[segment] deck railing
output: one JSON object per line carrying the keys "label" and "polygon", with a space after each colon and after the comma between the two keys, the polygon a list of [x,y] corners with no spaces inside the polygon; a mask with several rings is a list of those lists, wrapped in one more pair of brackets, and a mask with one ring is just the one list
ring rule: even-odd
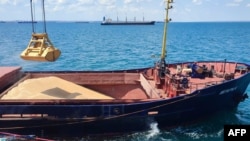
{"label": "deck railing", "polygon": [[203,89],[214,85],[220,84],[225,82],[227,80],[222,80],[220,81],[213,81],[202,83],[189,83],[189,87],[188,87],[186,92],[192,93],[193,92],[197,90]]}

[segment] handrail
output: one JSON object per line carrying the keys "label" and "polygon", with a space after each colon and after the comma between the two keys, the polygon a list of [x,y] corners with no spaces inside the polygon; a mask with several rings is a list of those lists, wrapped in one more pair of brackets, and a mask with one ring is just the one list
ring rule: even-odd
{"label": "handrail", "polygon": [[213,81],[201,83],[196,83],[190,82],[189,85],[189,93],[191,93],[198,90],[203,89],[207,87],[214,86],[212,85],[217,85],[217,84],[225,82],[225,80],[220,80],[222,81]]}

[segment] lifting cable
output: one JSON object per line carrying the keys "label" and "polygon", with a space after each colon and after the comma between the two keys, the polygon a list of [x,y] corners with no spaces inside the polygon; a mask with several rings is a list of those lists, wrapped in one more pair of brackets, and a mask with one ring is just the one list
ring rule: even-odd
{"label": "lifting cable", "polygon": [[32,33],[36,32],[34,30],[34,20],[33,11],[33,7],[32,0],[30,0],[31,13],[32,27]]}
{"label": "lifting cable", "polygon": [[34,23],[36,23],[35,18],[35,11],[34,4],[33,0],[30,0],[31,13],[32,27],[32,36],[27,48],[21,53],[21,58],[25,60],[36,61],[43,61],[41,62],[47,61],[52,62],[56,61],[59,57],[61,53],[61,52],[59,49],[55,48],[51,41],[50,40],[47,33],[46,28],[45,11],[44,0],[41,0],[42,15],[43,25],[43,33],[36,33]]}
{"label": "lifting cable", "polygon": [[46,33],[46,26],[45,13],[44,0],[42,0],[42,4],[43,16],[44,29],[44,33]]}
{"label": "lifting cable", "polygon": [[[33,0],[30,0],[31,13],[32,27],[32,32],[35,33],[35,29],[34,25],[35,21],[35,14],[32,13],[35,13],[35,4],[33,8]],[[42,11],[43,21],[44,29],[44,33],[46,33],[46,26],[45,11],[44,0],[41,0]]]}

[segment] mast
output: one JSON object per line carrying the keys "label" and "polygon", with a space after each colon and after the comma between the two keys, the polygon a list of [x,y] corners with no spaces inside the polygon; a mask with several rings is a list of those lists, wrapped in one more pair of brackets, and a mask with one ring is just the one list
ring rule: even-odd
{"label": "mast", "polygon": [[169,9],[170,9],[173,7],[169,4],[173,3],[173,0],[165,0],[166,4],[166,9],[165,7],[166,12],[166,16],[164,22],[164,27],[163,38],[162,45],[161,58],[159,64],[159,68],[158,72],[159,70],[158,74],[160,78],[163,78],[165,76],[166,70],[166,61],[165,63],[166,52],[167,50],[166,49],[167,33],[167,26],[170,20],[168,17]]}
{"label": "mast", "polygon": [[162,48],[161,59],[165,59],[166,55],[166,48],[167,34],[167,24],[172,20],[168,18],[169,9],[170,9],[173,7],[169,4],[173,3],[173,0],[166,0],[166,9],[165,7],[166,13],[166,17],[164,21],[164,28],[163,39]]}

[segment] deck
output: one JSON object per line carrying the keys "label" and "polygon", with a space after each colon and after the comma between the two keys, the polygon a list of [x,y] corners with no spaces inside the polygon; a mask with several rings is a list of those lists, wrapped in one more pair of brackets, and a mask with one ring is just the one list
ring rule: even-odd
{"label": "deck", "polygon": [[[191,68],[186,67],[190,65],[190,63],[180,63],[168,65],[168,69],[170,70],[170,73],[165,76],[165,78],[160,78],[162,79],[157,78],[157,76],[155,70],[148,70],[146,73],[146,77],[148,78],[148,82],[154,90],[158,92],[160,97],[165,98],[173,97],[178,95],[181,94],[189,94],[197,90],[201,89],[222,83],[226,80],[229,80],[237,78],[241,76],[248,71],[245,65],[243,64],[239,64],[232,62],[203,62],[201,63],[195,63],[203,70],[198,70],[196,71],[201,71],[200,74],[204,73],[206,74],[204,78],[196,78],[191,76],[191,72],[192,72]],[[180,82],[184,77],[187,78],[188,82],[188,86],[184,88]]]}
{"label": "deck", "polygon": [[[97,100],[150,100],[175,97],[181,94],[189,94],[197,90],[201,89],[222,83],[226,80],[236,79],[249,71],[247,65],[227,62],[202,62],[197,65],[207,69],[199,70],[195,70],[200,74],[206,71],[206,76],[203,78],[196,78],[190,75],[190,68],[187,67],[190,63],[176,64],[171,64],[167,66],[170,71],[171,72],[166,74],[164,78],[159,78],[157,68],[148,68],[147,71],[140,72],[136,71],[132,72],[80,72],[82,71],[74,72],[27,72],[25,73],[21,71],[21,67],[0,67],[0,84],[1,98],[14,88],[11,98],[6,99],[37,99],[35,100],[44,99],[48,100],[63,99]],[[27,84],[26,88],[21,88],[17,91],[19,84],[24,82],[32,79],[35,80],[50,78],[48,77],[54,77],[57,79],[40,81]],[[187,78],[188,82],[186,86],[180,83],[184,77]],[[26,92],[22,90],[29,91],[25,96],[19,95]],[[29,94],[30,98],[24,98]]]}

